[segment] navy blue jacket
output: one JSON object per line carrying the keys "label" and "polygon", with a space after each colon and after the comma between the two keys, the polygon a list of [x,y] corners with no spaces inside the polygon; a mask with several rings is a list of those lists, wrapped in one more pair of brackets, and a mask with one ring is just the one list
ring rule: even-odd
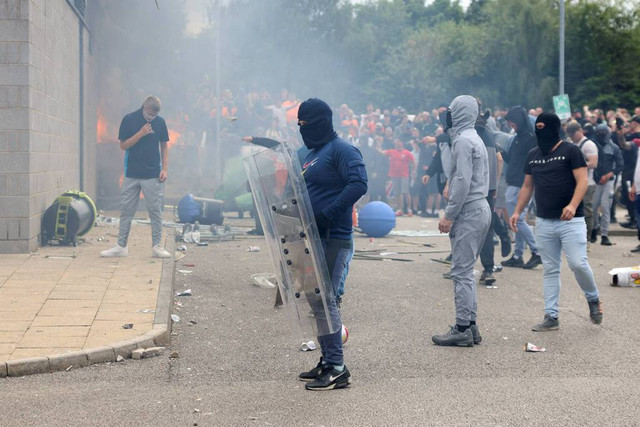
{"label": "navy blue jacket", "polygon": [[314,214],[322,213],[331,221],[330,230],[330,238],[341,239],[351,239],[353,225],[352,220],[352,212],[353,206],[367,191],[367,175],[363,158],[359,150],[340,138],[336,137],[321,147],[313,149],[308,153],[302,166],[303,172]]}

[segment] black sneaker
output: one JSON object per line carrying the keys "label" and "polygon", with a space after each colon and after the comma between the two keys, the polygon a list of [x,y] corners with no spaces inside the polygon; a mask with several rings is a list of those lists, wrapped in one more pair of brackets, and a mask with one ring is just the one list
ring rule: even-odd
{"label": "black sneaker", "polygon": [[635,247],[636,248],[630,250],[630,252],[635,253],[640,253],[640,243],[639,245]]}
{"label": "black sneaker", "polygon": [[604,235],[602,236],[601,237],[601,245],[607,246],[611,246],[613,245],[608,236]]}
{"label": "black sneaker", "polygon": [[591,243],[596,243],[598,238],[599,230],[600,232],[599,228],[597,229],[593,229],[591,233],[590,240]]}
{"label": "black sneaker", "polygon": [[502,238],[501,239],[501,253],[502,257],[507,257],[511,252],[511,241],[508,235],[508,234]]}
{"label": "black sneaker", "polygon": [[299,374],[299,378],[301,381],[308,382],[315,380],[320,374],[322,370],[326,365],[322,363],[324,358],[320,357],[320,360],[316,367],[315,367],[309,371],[303,372]]}
{"label": "black sneaker", "polygon": [[443,261],[444,263],[451,264],[452,262],[452,253],[450,253]]}
{"label": "black sneaker", "polygon": [[590,317],[593,323],[598,324],[600,324],[602,321],[603,314],[601,301],[597,300],[593,300],[595,301],[588,301],[589,309],[590,313]]}
{"label": "black sneaker", "polygon": [[524,263],[522,259],[523,258],[517,258],[513,255],[510,259],[501,262],[502,266],[507,267],[523,268],[524,267]]}
{"label": "black sneaker", "polygon": [[532,269],[541,264],[542,264],[542,262],[541,257],[537,254],[533,254],[529,261],[525,264],[523,268],[526,269]]}
{"label": "black sneaker", "polygon": [[532,327],[532,331],[539,332],[543,332],[555,330],[559,330],[559,322],[557,318],[552,317],[549,315],[545,315],[543,322],[536,325]]}
{"label": "black sneaker", "polygon": [[630,221],[621,223],[620,222],[620,226],[624,228],[631,229],[637,229],[637,223],[634,221]]}
{"label": "black sneaker", "polygon": [[473,338],[473,334],[470,328],[469,328],[463,332],[458,331],[456,327],[452,326],[450,330],[446,334],[440,335],[436,335],[432,336],[432,340],[436,345],[443,346],[451,346],[472,347],[474,342]]}
{"label": "black sneaker", "polygon": [[348,387],[350,384],[350,372],[345,364],[342,371],[338,371],[333,365],[325,365],[318,376],[312,381],[306,384],[305,387],[308,390],[318,390],[316,391],[344,388]]}
{"label": "black sneaker", "polygon": [[491,271],[484,271],[481,275],[480,280],[479,278],[479,283],[484,285],[487,286],[492,286],[495,282],[496,280]]}
{"label": "black sneaker", "polygon": [[474,345],[480,344],[482,340],[482,338],[480,334],[479,329],[477,325],[472,325],[468,328],[471,330],[473,338],[473,341]]}

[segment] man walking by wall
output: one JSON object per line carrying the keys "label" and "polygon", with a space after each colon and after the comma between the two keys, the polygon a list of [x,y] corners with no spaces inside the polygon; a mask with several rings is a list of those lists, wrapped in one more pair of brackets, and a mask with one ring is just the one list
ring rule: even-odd
{"label": "man walking by wall", "polygon": [[163,118],[158,115],[162,104],[157,96],[148,96],[144,101],[141,108],[125,116],[121,123],[119,133],[120,148],[125,151],[124,174],[125,178],[121,189],[121,210],[119,235],[117,245],[111,249],[101,252],[101,257],[121,257],[129,255],[127,245],[132,220],[137,208],[141,191],[144,196],[151,222],[152,236],[152,256],[159,258],[167,258],[171,256],[161,245],[162,233],[162,215],[163,183],[167,180],[168,157],[168,144],[169,139],[167,127]]}
{"label": "man walking by wall", "polygon": [[470,347],[482,341],[477,324],[477,293],[473,270],[491,222],[491,214],[487,200],[489,185],[489,168],[487,151],[481,139],[474,128],[478,113],[478,105],[476,99],[467,95],[456,97],[446,112],[443,125],[448,131],[451,139],[450,162],[443,161],[447,169],[446,174],[449,179],[449,198],[444,218],[440,220],[439,229],[442,233],[449,233],[452,252],[452,265],[450,274],[454,284],[456,315],[456,325],[443,335],[433,335],[432,340],[436,345]]}
{"label": "man walking by wall", "polygon": [[568,264],[587,299],[591,320],[598,325],[602,320],[602,310],[597,286],[587,259],[587,245],[582,200],[588,185],[586,160],[576,145],[564,142],[560,138],[561,121],[555,114],[541,113],[536,120],[537,149],[531,151],[527,157],[525,168],[525,178],[514,213],[510,218],[510,227],[516,231],[519,225],[519,217],[529,202],[535,189],[537,211],[536,238],[543,264],[544,274],[543,289],[545,305],[545,314],[543,322],[534,326],[531,330],[539,332],[559,329],[558,311],[560,288],[561,251],[564,251]]}

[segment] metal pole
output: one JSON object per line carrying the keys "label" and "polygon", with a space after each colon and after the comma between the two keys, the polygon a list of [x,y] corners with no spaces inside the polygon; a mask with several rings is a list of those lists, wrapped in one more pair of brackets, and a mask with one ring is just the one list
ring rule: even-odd
{"label": "metal pole", "polygon": [[559,67],[559,95],[565,94],[565,0],[559,0],[560,11],[559,24]]}
{"label": "metal pole", "polygon": [[220,17],[220,0],[216,1],[216,44],[215,67],[216,71],[215,84],[216,88],[215,89],[217,102],[216,109],[216,123],[215,146],[215,156],[216,180],[218,185],[222,185],[222,159],[220,158],[221,152],[221,143],[220,139],[221,125],[220,121],[222,105],[221,101],[220,80],[220,34],[221,36],[220,26],[221,22]]}

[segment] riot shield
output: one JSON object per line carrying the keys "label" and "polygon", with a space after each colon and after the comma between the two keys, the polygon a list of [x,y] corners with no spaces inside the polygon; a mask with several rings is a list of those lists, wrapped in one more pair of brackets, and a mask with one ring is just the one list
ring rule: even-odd
{"label": "riot shield", "polygon": [[329,302],[335,300],[320,238],[314,220],[314,216],[299,162],[294,152],[287,145],[281,144],[276,147],[254,153],[244,158],[244,162],[251,188],[273,262],[280,292],[289,320],[296,334],[303,339],[335,333],[341,329],[341,324],[331,320]]}

